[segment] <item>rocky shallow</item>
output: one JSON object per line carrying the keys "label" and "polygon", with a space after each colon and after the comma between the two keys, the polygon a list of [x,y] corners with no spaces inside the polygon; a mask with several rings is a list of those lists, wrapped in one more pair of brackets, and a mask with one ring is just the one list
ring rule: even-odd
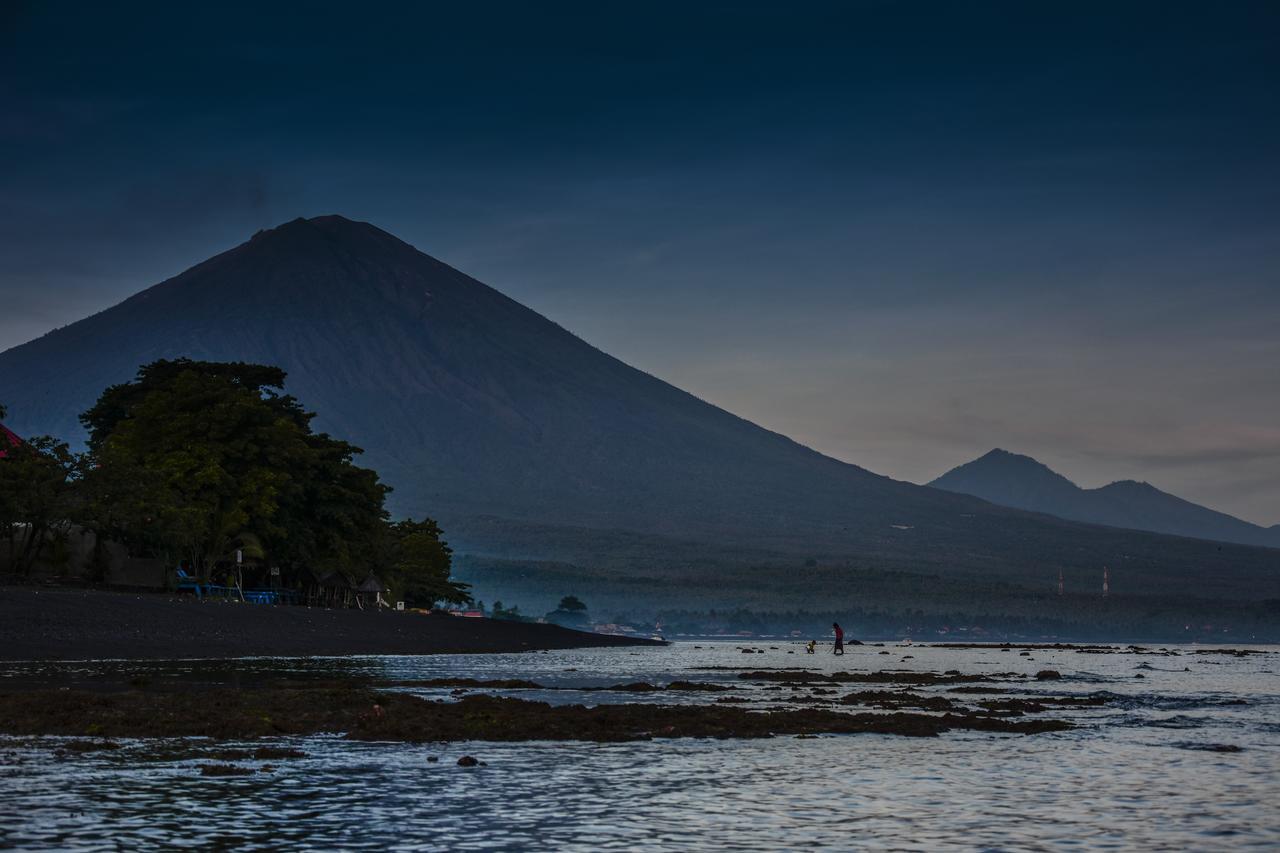
{"label": "rocky shallow", "polygon": [[[0,733],[11,735],[63,735],[105,738],[171,738],[194,737],[235,740],[294,735],[337,734],[356,740],[413,742],[573,740],[618,741],[684,737],[755,738],[783,735],[875,733],[928,737],[959,729],[1029,735],[1073,728],[1069,722],[1053,719],[1013,720],[1007,717],[1045,708],[1054,701],[970,709],[943,698],[877,691],[832,698],[830,708],[757,709],[721,703],[701,705],[613,704],[593,706],[557,705],[506,696],[475,694],[453,701],[429,699],[369,684],[321,682],[258,687],[205,686],[189,690],[130,689],[111,692],[63,689],[42,689],[0,694]],[[888,712],[840,710],[851,705],[892,710]],[[904,712],[902,708],[923,709],[942,713]],[[688,687],[678,683],[664,689]]]}

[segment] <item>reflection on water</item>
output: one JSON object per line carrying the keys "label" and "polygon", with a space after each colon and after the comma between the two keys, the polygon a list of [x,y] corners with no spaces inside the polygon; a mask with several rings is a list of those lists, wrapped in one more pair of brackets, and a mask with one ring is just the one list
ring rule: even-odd
{"label": "reflection on water", "polygon": [[[756,669],[798,665],[825,671],[891,669],[1000,673],[1058,669],[1065,678],[1055,682],[998,682],[991,687],[1051,695],[1106,693],[1107,706],[1050,711],[1081,724],[1072,732],[1024,737],[962,733],[927,740],[875,735],[753,741],[680,740],[619,744],[566,743],[417,745],[357,743],[330,736],[292,739],[307,758],[238,764],[276,769],[241,777],[202,778],[198,759],[141,760],[147,745],[127,742],[121,750],[56,757],[57,738],[0,742],[0,846],[120,849],[186,845],[270,848],[289,846],[358,849],[767,849],[885,847],[916,849],[1100,846],[1203,849],[1280,846],[1280,682],[1275,674],[1280,655],[1233,657],[1197,654],[1182,646],[1177,656],[1101,655],[1035,650],[1030,658],[996,650],[854,647],[843,659],[807,655],[788,642],[749,656],[728,642],[654,649],[595,649],[533,654],[217,662],[3,665],[0,678],[33,681],[163,679],[213,680],[353,676],[407,681],[449,676],[529,679],[551,687],[586,688],[632,681],[711,680],[740,687],[744,697],[774,705],[791,698],[713,667]],[[557,690],[513,693],[557,702],[708,701],[709,696]],[[478,755],[487,765],[466,770],[455,763],[462,754]],[[451,690],[414,691],[448,700]],[[981,696],[945,694],[968,702]]]}

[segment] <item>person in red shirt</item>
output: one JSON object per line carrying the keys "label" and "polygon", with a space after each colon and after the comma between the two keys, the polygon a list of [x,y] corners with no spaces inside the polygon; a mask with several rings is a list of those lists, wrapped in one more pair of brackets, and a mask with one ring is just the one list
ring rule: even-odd
{"label": "person in red shirt", "polygon": [[833,622],[833,628],[835,635],[835,641],[833,650],[833,654],[840,655],[844,654],[844,632],[839,624]]}

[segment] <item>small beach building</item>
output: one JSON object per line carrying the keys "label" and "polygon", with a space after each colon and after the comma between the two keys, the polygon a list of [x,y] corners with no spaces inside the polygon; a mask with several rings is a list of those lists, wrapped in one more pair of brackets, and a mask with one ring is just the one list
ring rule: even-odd
{"label": "small beach building", "polygon": [[308,606],[316,606],[320,604],[323,593],[321,583],[325,574],[308,567],[304,567],[297,571],[297,582],[301,589],[303,600]]}
{"label": "small beach building", "polygon": [[366,578],[356,587],[356,602],[362,608],[371,607],[375,609],[380,606],[385,607],[390,607],[389,602],[385,599],[384,593],[389,593],[389,589],[371,570]]}
{"label": "small beach building", "polygon": [[15,434],[0,422],[0,458],[6,457],[8,448],[20,445],[23,441]]}
{"label": "small beach building", "polygon": [[323,576],[318,583],[319,593],[317,604],[328,607],[351,607],[355,602],[357,593],[355,585],[341,572],[333,570]]}

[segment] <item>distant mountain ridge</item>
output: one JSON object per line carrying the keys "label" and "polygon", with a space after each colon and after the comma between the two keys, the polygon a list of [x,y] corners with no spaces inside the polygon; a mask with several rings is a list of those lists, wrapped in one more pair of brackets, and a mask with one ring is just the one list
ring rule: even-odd
{"label": "distant mountain ridge", "polygon": [[[973,592],[975,603],[1003,588],[1045,588],[1061,569],[1070,577],[1092,576],[1109,564],[1115,593],[1196,592],[1204,575],[1219,579],[1213,593],[1245,602],[1256,595],[1280,599],[1280,553],[1093,526],[996,506],[980,499],[893,480],[831,458],[734,415],[606,354],[525,306],[370,224],[325,216],[286,222],[101,312],[0,354],[0,401],[8,406],[8,424],[24,436],[48,433],[76,441],[84,435],[77,418],[108,385],[131,379],[139,366],[159,358],[250,361],[281,366],[289,374],[286,391],[317,412],[316,427],[366,449],[361,461],[394,487],[389,506],[397,515],[435,516],[460,555],[572,564],[585,572],[562,595],[591,578],[613,579],[618,601],[631,601],[657,588],[689,589],[715,607],[735,606],[749,595],[798,607],[864,600],[871,577],[901,577],[901,594],[919,608],[924,584],[943,578]],[[955,605],[949,591],[938,606]]]}
{"label": "distant mountain ridge", "polygon": [[955,468],[929,483],[931,487],[975,496],[1002,506],[1050,514],[1065,519],[1204,539],[1280,548],[1280,524],[1266,528],[1190,502],[1143,482],[1124,480],[1093,489],[1082,488],[1033,458],[995,448],[980,458]]}

